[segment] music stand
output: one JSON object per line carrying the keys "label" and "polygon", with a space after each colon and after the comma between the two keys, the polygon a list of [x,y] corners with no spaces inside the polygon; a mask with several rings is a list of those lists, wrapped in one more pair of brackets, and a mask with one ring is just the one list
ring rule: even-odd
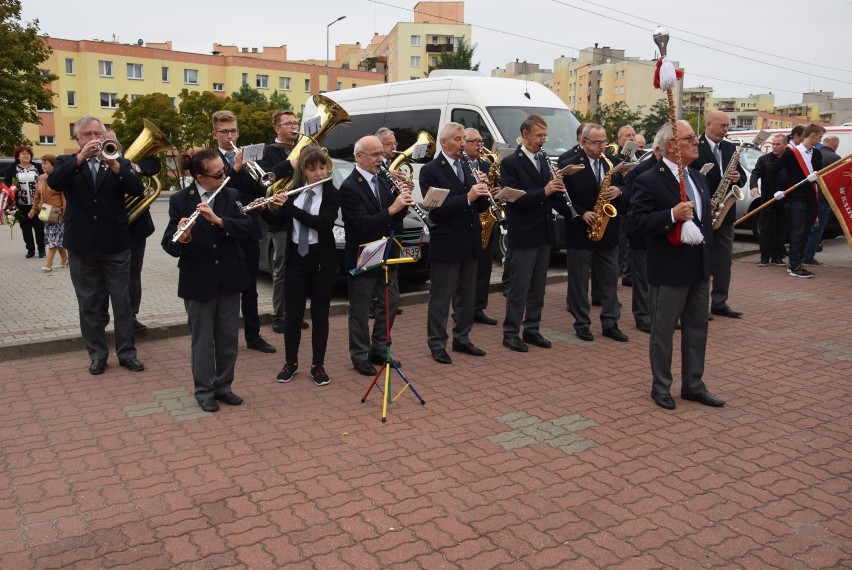
{"label": "music stand", "polygon": [[[392,343],[390,330],[389,307],[389,278],[388,267],[392,265],[415,262],[415,258],[401,255],[396,258],[390,258],[391,245],[395,243],[403,252],[403,247],[392,231],[388,237],[360,246],[357,267],[349,272],[354,276],[381,267],[384,272],[385,294],[385,319],[386,335],[385,362],[375,376],[361,400],[363,404],[381,376],[384,375],[384,390],[378,389],[383,393],[382,422],[386,422],[388,405],[393,403],[409,388],[423,406],[425,402],[407,377],[395,363],[391,357],[391,347]],[[391,367],[395,370],[406,384],[395,396],[391,397]],[[402,237],[415,234],[401,234]]]}

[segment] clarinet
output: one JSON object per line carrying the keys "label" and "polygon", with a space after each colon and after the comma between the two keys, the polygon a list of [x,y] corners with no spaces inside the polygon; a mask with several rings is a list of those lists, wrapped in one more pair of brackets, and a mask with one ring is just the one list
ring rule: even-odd
{"label": "clarinet", "polygon": [[[398,195],[406,191],[392,175],[388,169],[384,164],[379,164],[379,171],[391,186],[393,192]],[[413,201],[412,208],[428,229],[433,229],[435,224],[428,218],[428,212],[425,211]]]}
{"label": "clarinet", "polygon": [[[490,192],[489,192],[486,197],[489,203],[489,206],[498,224],[503,222],[505,218],[502,210],[496,202]],[[479,183],[479,172],[480,172],[466,154],[463,154],[462,159],[468,167],[476,183]]]}
{"label": "clarinet", "polygon": [[[544,149],[541,149],[539,153],[540,157],[548,166],[553,180],[561,178],[556,168],[549,158]],[[566,189],[562,194],[571,213],[571,221],[572,221],[580,216],[576,211]]]}

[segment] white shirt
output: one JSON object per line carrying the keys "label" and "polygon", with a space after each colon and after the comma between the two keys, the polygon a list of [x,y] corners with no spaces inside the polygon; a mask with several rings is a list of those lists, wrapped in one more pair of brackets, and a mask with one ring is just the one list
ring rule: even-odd
{"label": "white shirt", "polygon": [[459,159],[455,159],[449,156],[442,150],[442,153],[445,158],[450,164],[454,172],[457,172],[456,169],[455,163],[458,162],[459,164],[459,168],[460,166],[463,174],[464,172],[464,165],[462,164],[461,163]]}
{"label": "white shirt", "polygon": [[[320,207],[322,202],[322,184],[311,188],[314,194],[310,209],[308,213],[315,216],[319,214]],[[302,223],[294,217],[293,222],[293,231],[291,234],[291,240],[298,245],[298,238],[302,225]],[[303,206],[307,198],[308,191],[303,191],[298,194],[294,201],[294,206],[300,209],[304,209]],[[309,228],[308,237],[308,242],[310,246],[318,243],[318,234],[317,229]]]}
{"label": "white shirt", "polygon": [[521,149],[524,154],[529,158],[536,170],[540,172],[541,163],[538,159],[538,153],[533,153],[527,149],[524,145],[521,145]]}
{"label": "white shirt", "polygon": [[814,172],[812,164],[812,155],[813,157],[812,149],[808,149],[804,144],[801,143],[795,146],[801,154],[804,161],[808,168],[808,172],[809,174]]}
{"label": "white shirt", "polygon": [[[685,166],[683,170],[688,181],[685,183],[692,187],[693,192],[695,196],[694,211],[695,213],[701,212],[702,200],[700,192],[693,179],[688,175],[688,170]],[[664,157],[663,156],[663,161],[673,174],[675,179],[679,181],[677,164]],[[674,223],[674,215],[672,209],[672,220]]]}

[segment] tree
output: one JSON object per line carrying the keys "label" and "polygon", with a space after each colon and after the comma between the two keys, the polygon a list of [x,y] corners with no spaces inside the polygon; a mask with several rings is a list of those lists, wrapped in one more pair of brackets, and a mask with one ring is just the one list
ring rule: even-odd
{"label": "tree", "polygon": [[618,129],[625,125],[631,124],[635,126],[641,120],[643,107],[640,106],[636,111],[631,110],[624,101],[620,101],[610,105],[606,104],[599,106],[592,114],[588,116],[588,120],[603,126],[607,134],[608,140],[613,142],[617,140],[617,135]]}
{"label": "tree", "polygon": [[52,100],[55,93],[49,89],[50,83],[58,79],[57,75],[41,71],[39,66],[48,59],[52,51],[39,33],[38,20],[27,23],[21,23],[21,2],[17,0],[0,0],[0,84],[0,90],[4,95],[5,101],[0,107],[0,153],[11,154],[15,146],[32,143],[22,133],[24,123],[42,124],[37,110],[54,108]]}
{"label": "tree", "polygon": [[242,146],[255,143],[264,143],[271,139],[274,135],[271,118],[272,114],[265,96],[262,102],[247,104],[241,101],[229,100],[226,108],[234,113],[237,118],[240,131],[238,144]]}
{"label": "tree", "polygon": [[211,148],[214,142],[211,135],[212,130],[211,117],[214,112],[224,109],[228,99],[220,98],[208,91],[190,91],[186,89],[182,89],[179,95],[179,113],[183,119],[183,123],[180,136],[174,144],[179,144],[181,149],[201,148]]}
{"label": "tree", "polygon": [[239,90],[232,93],[230,97],[234,100],[249,104],[255,103],[268,105],[268,101],[265,95],[256,89],[245,83],[241,85]]}
{"label": "tree", "polygon": [[662,126],[670,121],[668,107],[667,99],[664,98],[659,100],[652,105],[648,113],[636,127],[637,131],[641,132],[645,135],[646,141],[650,143]]}
{"label": "tree", "polygon": [[478,44],[470,46],[464,37],[460,37],[458,46],[452,51],[448,51],[442,52],[435,66],[429,66],[427,74],[435,69],[452,69],[471,70],[478,71],[480,63],[478,61],[474,66],[472,63],[474,52]]}
{"label": "tree", "polygon": [[293,110],[293,107],[289,100],[288,96],[286,94],[279,91],[275,91],[270,95],[269,100],[269,105],[270,109],[275,110]]}
{"label": "tree", "polygon": [[118,103],[118,109],[113,113],[112,127],[124,149],[132,144],[143,130],[143,119],[147,119],[155,125],[166,137],[174,148],[183,150],[181,135],[183,120],[177,110],[172,104],[171,99],[168,95],[161,93],[154,93],[140,97],[131,102],[126,94]]}

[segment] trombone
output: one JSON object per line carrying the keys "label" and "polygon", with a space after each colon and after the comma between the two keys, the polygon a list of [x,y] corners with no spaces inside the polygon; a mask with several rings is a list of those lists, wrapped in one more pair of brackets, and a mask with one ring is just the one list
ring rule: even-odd
{"label": "trombone", "polygon": [[[243,164],[247,169],[252,178],[259,183],[265,188],[267,188],[275,182],[276,178],[275,173],[263,171],[263,168],[258,165],[256,161],[245,161]],[[231,145],[233,148],[233,152],[238,153],[242,152],[243,149],[238,148],[232,141]]]}

